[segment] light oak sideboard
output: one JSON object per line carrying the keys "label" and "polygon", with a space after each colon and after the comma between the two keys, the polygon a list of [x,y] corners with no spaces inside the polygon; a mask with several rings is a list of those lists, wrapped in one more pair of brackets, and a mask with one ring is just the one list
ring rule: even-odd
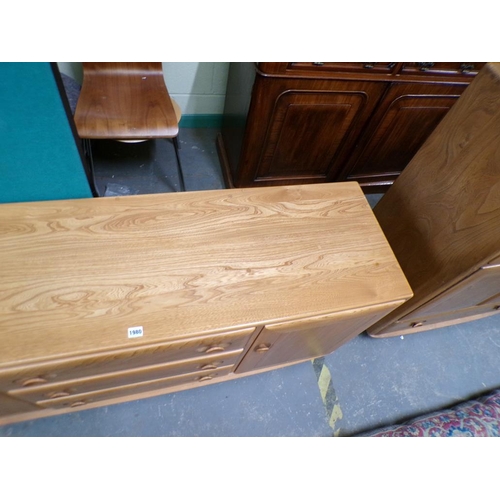
{"label": "light oak sideboard", "polygon": [[0,424],[91,408],[229,380],[329,354],[411,297],[411,289],[357,182],[335,184],[271,187],[105,198],[5,204],[0,209]]}
{"label": "light oak sideboard", "polygon": [[404,304],[369,328],[368,333],[374,337],[389,337],[435,329],[500,314],[500,63],[488,63],[479,73],[393,185],[376,206],[374,212],[414,292],[414,296]]}

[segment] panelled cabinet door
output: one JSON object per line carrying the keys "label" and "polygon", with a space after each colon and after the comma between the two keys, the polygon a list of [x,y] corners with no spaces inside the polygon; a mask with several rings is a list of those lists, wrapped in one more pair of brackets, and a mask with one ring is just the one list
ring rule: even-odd
{"label": "panelled cabinet door", "polygon": [[385,304],[361,309],[341,312],[323,316],[276,324],[264,327],[238,367],[235,372],[240,373],[293,363],[323,356],[330,353],[363,331],[394,308],[394,304],[389,305]]}
{"label": "panelled cabinet door", "polygon": [[273,108],[257,167],[252,181],[265,182],[293,181],[324,182],[337,176],[342,167],[360,132],[362,125],[368,118],[377,98],[382,92],[383,84],[372,83],[356,84],[349,82],[340,82],[335,85],[329,84],[331,88],[323,90],[292,88],[276,96],[273,104]]}
{"label": "panelled cabinet door", "polygon": [[384,180],[391,182],[397,177],[413,157],[459,97],[465,87],[456,85],[400,84],[392,84],[373,118],[370,123],[370,128],[364,135],[364,143],[359,144],[359,154],[356,158],[347,175],[348,180],[357,180],[362,183],[371,181],[379,183]]}

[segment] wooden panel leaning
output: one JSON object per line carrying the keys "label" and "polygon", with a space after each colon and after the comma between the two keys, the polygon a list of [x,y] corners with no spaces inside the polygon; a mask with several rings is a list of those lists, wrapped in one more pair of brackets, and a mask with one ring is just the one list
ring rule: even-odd
{"label": "wooden panel leaning", "polygon": [[[368,329],[370,335],[383,337],[415,332],[449,325],[498,313],[500,309],[500,284],[491,265],[500,256],[500,63],[487,63],[435,130],[391,188],[373,210],[398,259],[414,293],[413,298]],[[457,305],[451,311],[450,304]]]}
{"label": "wooden panel leaning", "polygon": [[[167,393],[234,378],[328,354],[409,298],[412,292],[358,184],[348,183],[209,191],[0,205],[0,405],[0,424]],[[267,345],[256,354],[253,347],[262,343]]]}

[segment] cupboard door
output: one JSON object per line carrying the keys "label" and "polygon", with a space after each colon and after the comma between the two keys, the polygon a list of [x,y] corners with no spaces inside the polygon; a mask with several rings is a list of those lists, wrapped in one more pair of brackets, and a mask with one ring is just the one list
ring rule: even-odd
{"label": "cupboard door", "polygon": [[347,179],[359,181],[362,186],[372,183],[377,184],[391,184],[403,170],[456,101],[466,86],[443,84],[439,85],[421,84],[392,84],[372,120],[357,149],[359,151],[348,168]]}
{"label": "cupboard door", "polygon": [[245,130],[245,139],[238,166],[231,166],[235,187],[242,187],[323,182],[334,179],[347,160],[363,127],[371,115],[387,84],[378,82],[359,82],[311,79],[262,77],[257,75],[252,94],[252,98]]}
{"label": "cupboard door", "polygon": [[265,326],[235,371],[240,373],[299,362],[323,356],[330,353],[363,331],[398,305],[394,303],[374,306],[356,310],[341,312],[323,316]]}

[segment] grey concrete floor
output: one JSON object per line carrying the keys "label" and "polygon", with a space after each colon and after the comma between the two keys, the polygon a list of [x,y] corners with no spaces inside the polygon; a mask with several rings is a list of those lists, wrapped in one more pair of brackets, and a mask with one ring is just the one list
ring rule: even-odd
{"label": "grey concrete floor", "polygon": [[[241,379],[162,396],[0,427],[0,436],[285,436],[310,437],[351,436],[382,426],[397,423],[429,411],[437,410],[500,387],[500,316],[408,336],[386,339],[374,339],[363,333],[325,358]],[[136,144],[127,144],[103,141],[94,145],[96,168],[96,182],[101,195],[129,195],[175,191],[179,189],[174,150],[169,140]],[[180,136],[182,166],[187,190],[225,189],[215,144],[217,129],[181,129]],[[369,202],[373,207],[381,195],[367,195]]]}

